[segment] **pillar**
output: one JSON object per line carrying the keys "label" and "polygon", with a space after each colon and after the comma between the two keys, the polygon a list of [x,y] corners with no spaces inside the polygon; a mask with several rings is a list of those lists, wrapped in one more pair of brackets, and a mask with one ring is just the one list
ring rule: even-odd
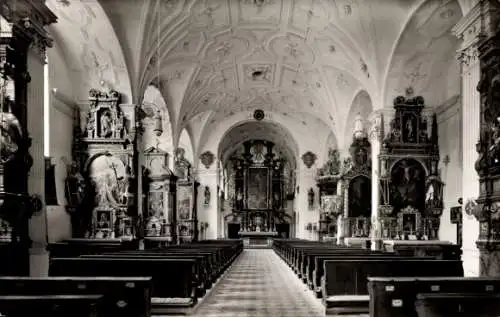
{"label": "pillar", "polygon": [[[14,0],[6,0],[0,10],[0,14],[15,26],[11,45],[15,67],[14,77],[15,85],[15,104],[12,111],[22,125],[26,145],[21,146],[19,151],[24,153],[25,160],[17,165],[15,180],[11,178],[10,183],[17,183],[15,193],[24,195],[29,194],[37,196],[35,212],[28,221],[26,235],[24,229],[20,229],[22,238],[29,248],[29,275],[34,276],[46,276],[48,272],[49,257],[46,248],[48,242],[47,221],[46,209],[44,205],[45,187],[44,129],[44,65],[46,57],[46,48],[51,45],[51,41],[45,29],[46,26],[56,22],[57,18],[44,3],[46,1]],[[30,161],[33,161],[30,169]]]}
{"label": "pillar", "polygon": [[[318,238],[317,233],[314,233],[313,230],[306,230],[306,225],[310,223],[317,226],[319,225],[319,191],[317,186],[315,177],[316,175],[316,155],[311,152],[308,152],[302,156],[303,158],[300,162],[297,174],[297,184],[298,188],[296,209],[298,213],[298,226],[296,229],[298,238],[312,240],[317,240]],[[312,187],[314,193],[313,206],[309,206],[309,197],[308,193]]]}
{"label": "pillar", "polygon": [[476,241],[479,235],[479,222],[468,212],[479,195],[479,178],[474,166],[477,159],[476,144],[479,140],[480,124],[480,95],[476,88],[480,79],[480,68],[478,47],[482,36],[481,31],[484,18],[483,4],[476,4],[459,22],[453,29],[454,34],[462,40],[458,55],[458,60],[461,66],[462,82],[462,184],[462,196],[464,208],[463,212],[462,241],[462,257],[465,276],[479,276],[479,251],[476,245]]}
{"label": "pillar", "polygon": [[[32,145],[30,151],[33,161],[28,180],[28,192],[37,196],[45,198],[45,183],[44,134],[44,83],[43,78],[44,74],[45,52],[41,53],[36,51],[31,47],[28,53],[28,71],[31,77],[27,92],[28,98],[27,103],[28,107],[27,116],[27,128],[32,140]],[[48,234],[47,229],[47,209],[44,208],[32,216],[29,222],[29,234],[32,241],[32,245],[30,249],[30,276],[43,276],[48,274],[49,256],[46,248],[48,243],[47,238]]]}
{"label": "pillar", "polygon": [[371,147],[371,202],[371,250],[380,250],[382,247],[382,241],[380,217],[379,209],[380,203],[380,189],[379,158],[383,134],[383,113],[379,111],[371,114],[370,119],[371,124],[370,129],[369,136]]}
{"label": "pillar", "polygon": [[[219,224],[219,212],[217,194],[218,177],[217,164],[212,164],[207,167],[200,164],[196,173],[200,188],[197,192],[198,194],[197,202],[198,208],[198,215],[199,225],[203,226],[204,222],[209,225],[205,228],[201,228],[200,233],[204,233],[200,236],[200,240],[205,239],[213,239],[222,238],[223,231]],[[208,187],[210,194],[210,198],[207,205],[205,202],[205,188]]]}

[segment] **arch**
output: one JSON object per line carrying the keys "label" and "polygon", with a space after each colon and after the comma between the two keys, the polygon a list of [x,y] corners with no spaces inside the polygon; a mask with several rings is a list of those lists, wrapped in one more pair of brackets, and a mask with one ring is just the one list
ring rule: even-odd
{"label": "arch", "polygon": [[348,144],[343,144],[344,147],[347,147],[351,144],[349,144],[352,140],[352,135],[354,131],[355,121],[357,116],[360,115],[363,119],[364,128],[368,130],[367,121],[369,116],[373,111],[373,105],[372,100],[370,96],[366,90],[362,89],[357,92],[352,101],[346,120],[344,135],[344,142],[349,142]]}
{"label": "arch", "polygon": [[[149,85],[144,93],[144,97],[141,108],[145,113],[145,117],[142,121],[144,130],[142,142],[145,149],[151,146],[157,146],[170,153],[174,149],[173,132],[170,113],[162,94],[156,87]],[[160,135],[156,134],[157,115],[159,115],[161,119],[161,124],[162,130]]]}
{"label": "arch", "polygon": [[318,163],[322,164],[328,160],[328,153],[330,149],[338,149],[338,144],[337,139],[333,131],[331,131],[327,137],[324,143],[324,146],[320,156],[319,155],[320,162]]}
{"label": "arch", "polygon": [[194,147],[191,136],[187,129],[185,127],[180,134],[178,143],[177,148],[183,148],[185,151],[185,158],[192,164],[194,164],[194,150],[193,152]]}
{"label": "arch", "polygon": [[[317,140],[324,140],[331,129],[325,125],[321,126],[319,121],[314,127],[309,126],[305,126],[297,119],[275,112],[266,112],[266,117],[260,122],[267,122],[274,123],[284,128],[294,140],[299,153],[310,151],[317,153],[321,152],[323,144]],[[209,150],[214,153],[218,153],[219,143],[227,132],[237,125],[246,122],[254,122],[252,115],[247,112],[238,112],[231,116],[217,121],[211,121],[205,126],[201,135],[199,153]],[[294,127],[292,130],[287,127]],[[314,131],[309,130],[314,128]]]}
{"label": "arch", "polygon": [[132,91],[129,73],[121,45],[111,23],[99,1],[72,1],[69,5],[62,1],[52,0],[47,0],[47,6],[59,17],[58,22],[48,27],[49,32],[53,37],[59,50],[63,51],[62,55],[66,60],[66,64],[71,66],[71,79],[74,89],[74,97],[79,100],[87,100],[89,89],[103,86],[112,88],[119,92],[123,95],[122,102],[127,103],[132,100]]}
{"label": "arch", "polygon": [[248,122],[242,122],[233,126],[224,134],[219,143],[217,154],[221,161],[224,163],[227,159],[243,142],[255,139],[261,139],[273,142],[278,149],[283,150],[284,154],[295,167],[298,156],[298,147],[290,131],[280,124],[273,122],[268,122],[250,121]]}
{"label": "arch", "polygon": [[[380,108],[392,106],[392,99],[398,95],[405,95],[405,89],[411,86],[415,94],[424,96],[429,106],[439,106],[451,97],[444,92],[451,86],[455,89],[460,87],[458,70],[459,66],[454,57],[459,41],[449,30],[462,18],[462,9],[457,0],[445,2],[422,0],[414,7],[403,27],[397,40],[395,41],[385,70],[382,97],[375,110]],[[451,79],[455,79],[455,83],[448,83],[451,74]],[[448,70],[456,67],[452,72]]]}

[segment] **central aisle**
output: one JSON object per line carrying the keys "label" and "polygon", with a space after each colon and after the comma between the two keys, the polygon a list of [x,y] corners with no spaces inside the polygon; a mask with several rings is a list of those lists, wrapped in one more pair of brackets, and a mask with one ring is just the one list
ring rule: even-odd
{"label": "central aisle", "polygon": [[215,288],[196,311],[195,316],[214,317],[313,317],[325,316],[320,301],[316,299],[305,285],[301,283],[291,270],[271,249],[245,249]]}

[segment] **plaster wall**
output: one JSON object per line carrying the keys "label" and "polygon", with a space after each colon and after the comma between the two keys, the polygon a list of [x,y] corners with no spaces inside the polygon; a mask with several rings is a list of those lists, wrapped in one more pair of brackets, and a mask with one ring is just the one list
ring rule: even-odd
{"label": "plaster wall", "polygon": [[445,183],[443,195],[444,199],[444,207],[439,234],[440,240],[446,240],[457,243],[457,225],[450,222],[450,208],[458,205],[458,199],[462,194],[462,184],[461,180],[462,170],[461,121],[460,98],[455,97],[446,104],[436,109],[438,117],[439,143],[440,153],[441,159],[440,163],[441,177],[443,182]]}
{"label": "plaster wall", "polygon": [[[50,96],[49,94],[50,116],[49,120],[50,127],[49,131],[50,155],[53,159],[53,164],[55,164],[55,175],[58,205],[48,207],[47,213],[48,231],[49,242],[56,242],[71,237],[71,222],[69,214],[65,211],[66,200],[64,191],[65,181],[67,174],[66,165],[71,162],[72,158],[71,154],[73,118],[73,110],[77,105],[73,101],[73,95],[72,82],[67,71],[67,68],[63,58],[58,49],[52,48],[48,50],[49,86]],[[52,93],[55,88],[57,93]]]}

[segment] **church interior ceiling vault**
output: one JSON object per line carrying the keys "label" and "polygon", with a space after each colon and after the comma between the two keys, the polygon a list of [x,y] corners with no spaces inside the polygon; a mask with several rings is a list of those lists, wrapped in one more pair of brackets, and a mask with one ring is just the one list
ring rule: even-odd
{"label": "church interior ceiling vault", "polygon": [[331,130],[338,140],[350,139],[348,128],[353,124],[353,102],[360,91],[365,91],[370,100],[370,111],[392,106],[392,99],[412,87],[415,94],[424,96],[429,106],[439,106],[459,93],[459,72],[454,56],[458,41],[449,31],[469,8],[467,0],[341,0],[337,1],[323,0],[172,0],[168,1],[146,0],[47,0],[48,5],[59,16],[59,22],[49,28],[71,72],[75,99],[84,100],[89,88],[103,85],[119,91],[124,95],[126,103],[142,103],[148,86],[152,84],[158,88],[168,115],[173,143],[177,142],[184,128],[189,132],[195,153],[214,137],[223,126],[227,129],[247,120],[255,109],[263,109],[269,116],[265,118],[286,126],[313,127],[327,130],[321,138],[325,143]]}
{"label": "church interior ceiling vault", "polygon": [[260,140],[269,141],[275,144],[275,152],[278,156],[286,159],[293,167],[297,166],[297,160],[299,156],[299,147],[295,139],[290,130],[276,123],[251,121],[249,122],[242,123],[231,128],[222,138],[219,145],[218,156],[224,165],[234,153],[244,142],[254,140]]}

